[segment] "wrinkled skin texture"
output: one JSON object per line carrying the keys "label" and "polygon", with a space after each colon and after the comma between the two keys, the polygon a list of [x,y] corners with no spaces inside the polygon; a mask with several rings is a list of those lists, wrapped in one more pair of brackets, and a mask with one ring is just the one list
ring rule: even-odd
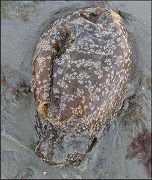
{"label": "wrinkled skin texture", "polygon": [[37,133],[39,137],[39,141],[35,151],[44,161],[50,164],[65,164],[76,160],[80,160],[88,151],[94,139],[99,137],[99,133],[103,126],[107,124],[116,114],[121,107],[126,93],[126,86],[129,76],[131,68],[131,47],[126,29],[119,15],[112,11],[105,8],[98,8],[92,8],[82,9],[55,21],[43,34],[38,43],[34,57],[33,66],[33,91],[38,113],[38,118],[36,126]]}

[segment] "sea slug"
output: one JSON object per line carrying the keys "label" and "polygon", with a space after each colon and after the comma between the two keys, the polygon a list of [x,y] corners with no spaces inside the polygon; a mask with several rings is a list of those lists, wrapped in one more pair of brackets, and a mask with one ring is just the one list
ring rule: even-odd
{"label": "sea slug", "polygon": [[98,138],[101,128],[109,122],[116,114],[121,107],[126,94],[126,85],[129,78],[131,67],[131,58],[132,54],[131,45],[129,41],[128,34],[120,16],[113,11],[106,8],[95,7],[97,8],[91,8],[81,9],[71,14],[57,20],[43,33],[37,45],[33,60],[33,76],[32,80],[33,86],[33,92],[38,113],[37,130],[39,141],[35,149],[36,153],[46,162],[50,164],[64,164],[81,159],[88,151],[94,139]]}

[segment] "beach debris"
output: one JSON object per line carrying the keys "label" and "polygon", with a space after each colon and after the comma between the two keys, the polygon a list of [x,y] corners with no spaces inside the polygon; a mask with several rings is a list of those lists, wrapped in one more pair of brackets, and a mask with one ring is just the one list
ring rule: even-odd
{"label": "beach debris", "polygon": [[48,173],[45,171],[42,172],[44,176],[45,175]]}
{"label": "beach debris", "polygon": [[1,135],[4,135],[5,133],[5,129],[2,129],[1,131]]}
{"label": "beach debris", "polygon": [[31,180],[31,178],[34,174],[34,171],[30,168],[26,168],[28,169],[25,169],[19,173],[15,179],[27,179],[28,178],[29,180],[29,176]]}
{"label": "beach debris", "polygon": [[137,136],[133,138],[131,143],[130,144],[127,149],[127,152],[126,159],[131,160],[134,158],[136,158],[138,159],[138,163],[140,163],[144,166],[148,176],[151,177],[151,165],[152,161],[151,154],[152,135],[152,132],[149,132],[148,129],[143,129],[141,133],[140,131]]}

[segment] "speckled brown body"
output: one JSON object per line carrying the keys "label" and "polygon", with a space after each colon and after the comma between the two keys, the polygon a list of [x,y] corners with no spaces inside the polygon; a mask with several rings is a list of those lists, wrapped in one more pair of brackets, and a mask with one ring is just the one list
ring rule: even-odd
{"label": "speckled brown body", "polygon": [[44,32],[37,46],[34,57],[33,68],[33,91],[39,116],[37,131],[39,135],[39,142],[36,148],[36,153],[45,161],[50,164],[60,164],[81,159],[87,152],[94,138],[98,136],[100,129],[109,122],[112,117],[116,114],[121,107],[125,96],[126,86],[129,77],[131,66],[131,46],[128,39],[128,35],[125,27],[119,15],[112,11],[105,8],[98,8],[90,8],[79,10],[56,21]]}

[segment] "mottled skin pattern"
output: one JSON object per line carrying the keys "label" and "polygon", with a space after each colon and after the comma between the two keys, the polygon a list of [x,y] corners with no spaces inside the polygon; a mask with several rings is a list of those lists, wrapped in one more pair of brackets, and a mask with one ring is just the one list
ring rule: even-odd
{"label": "mottled skin pattern", "polygon": [[88,151],[94,138],[98,138],[98,134],[103,126],[107,124],[116,114],[121,107],[126,93],[126,85],[129,77],[131,66],[131,46],[128,39],[128,34],[120,16],[111,10],[97,7],[93,8],[82,9],[55,21],[43,34],[36,48],[33,64],[33,91],[38,113],[37,130],[39,138],[39,142],[35,150],[38,155],[45,161],[50,164],[65,164],[76,160],[80,160]]}

